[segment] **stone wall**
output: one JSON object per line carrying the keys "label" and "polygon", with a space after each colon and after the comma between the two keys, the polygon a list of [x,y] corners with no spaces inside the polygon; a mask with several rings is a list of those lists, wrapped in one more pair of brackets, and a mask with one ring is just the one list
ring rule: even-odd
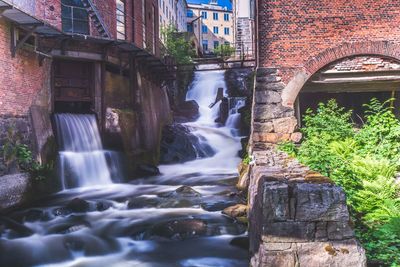
{"label": "stone wall", "polygon": [[296,142],[300,141],[301,137],[301,133],[295,133],[297,125],[297,121],[294,110],[293,108],[282,106],[282,93],[285,85],[281,80],[280,73],[277,68],[260,68],[257,70],[253,106],[252,142],[278,143],[279,142],[289,140]]}
{"label": "stone wall", "polygon": [[348,266],[366,266],[366,259],[364,251],[355,238],[346,204],[346,196],[341,188],[332,184],[330,180],[310,170],[285,154],[277,151],[274,145],[258,144],[253,147],[254,163],[251,167],[250,174],[249,199],[249,226],[251,261],[251,266],[291,267]]}

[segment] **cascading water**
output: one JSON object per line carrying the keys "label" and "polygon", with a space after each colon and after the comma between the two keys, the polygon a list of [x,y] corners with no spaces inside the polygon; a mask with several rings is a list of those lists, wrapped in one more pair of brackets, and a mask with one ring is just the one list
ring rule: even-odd
{"label": "cascading water", "polygon": [[59,156],[60,168],[60,178],[62,182],[63,188],[81,187],[95,185],[112,183],[111,174],[107,165],[106,154],[113,159],[115,156],[103,150],[95,116],[86,114],[55,114],[54,116],[57,132],[57,138],[60,149]]}
{"label": "cascading water", "polygon": [[63,114],[56,115],[58,137],[62,149],[61,154],[65,174],[73,169],[73,175],[64,174],[67,184],[71,183],[77,186],[106,183],[94,189],[90,187],[65,190],[46,200],[40,205],[10,213],[4,222],[0,216],[0,266],[63,266],[108,267],[131,266],[174,267],[241,267],[248,266],[248,250],[241,245],[246,237],[246,226],[220,213],[225,208],[244,201],[234,186],[237,181],[237,164],[241,161],[237,154],[241,148],[240,139],[235,128],[240,118],[237,111],[243,103],[243,99],[232,100],[230,113],[225,126],[215,122],[219,112],[217,104],[211,110],[208,106],[214,101],[219,87],[226,89],[223,71],[204,71],[195,73],[195,78],[186,98],[196,100],[200,107],[200,116],[198,120],[184,125],[195,135],[215,152],[210,156],[179,164],[159,166],[163,175],[135,180],[128,184],[111,184],[112,174],[108,171],[119,167],[107,168],[108,156],[102,148],[94,116]]}

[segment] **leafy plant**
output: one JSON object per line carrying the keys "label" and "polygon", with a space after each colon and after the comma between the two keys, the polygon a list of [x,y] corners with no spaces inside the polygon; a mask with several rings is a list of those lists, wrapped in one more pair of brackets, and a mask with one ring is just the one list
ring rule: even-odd
{"label": "leafy plant", "polygon": [[355,130],[351,121],[351,112],[339,107],[334,100],[319,104],[318,108],[315,112],[308,110],[304,118],[305,126],[302,130],[305,137],[302,144],[295,151],[291,144],[280,144],[279,148],[295,156],[303,163],[329,177],[344,189],[347,195],[347,199],[353,217],[356,222],[356,234],[365,247],[369,261],[380,266],[400,266],[400,186],[394,179],[400,168],[400,122],[395,116],[389,103],[394,99],[381,103],[375,98],[365,105],[366,122],[360,129]]}
{"label": "leafy plant", "polygon": [[32,177],[38,180],[42,180],[51,175],[54,168],[53,164],[45,164],[43,165],[34,160],[33,154],[27,145],[22,143],[22,138],[16,130],[14,124],[7,129],[7,135],[5,139],[5,142],[1,149],[1,153],[7,169],[7,172],[11,172],[22,171],[30,173]]}
{"label": "leafy plant", "polygon": [[282,151],[287,153],[290,156],[295,157],[297,155],[298,151],[297,147],[295,146],[297,145],[292,142],[288,141],[286,141],[278,144],[278,149]]}
{"label": "leafy plant", "polygon": [[220,44],[214,49],[214,53],[218,56],[225,58],[229,58],[235,51],[235,48],[233,47],[229,44]]}
{"label": "leafy plant", "polygon": [[194,54],[194,52],[191,46],[190,42],[186,41],[183,35],[178,32],[176,28],[171,25],[161,28],[161,34],[168,54],[176,59],[178,64],[189,64],[192,62],[192,58]]}

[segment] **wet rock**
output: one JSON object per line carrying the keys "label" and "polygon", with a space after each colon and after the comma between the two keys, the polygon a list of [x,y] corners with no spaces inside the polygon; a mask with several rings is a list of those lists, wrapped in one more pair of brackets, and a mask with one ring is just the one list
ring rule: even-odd
{"label": "wet rock", "polygon": [[66,206],[66,210],[67,209],[73,212],[86,212],[90,210],[90,206],[89,202],[86,201],[80,198],[75,198],[69,202]]}
{"label": "wet rock", "polygon": [[43,210],[37,209],[31,209],[16,214],[12,216],[12,219],[14,219],[17,221],[23,222],[28,221],[28,222],[39,221],[46,221],[51,219],[49,213]]}
{"label": "wet rock", "polygon": [[176,220],[161,224],[154,227],[152,231],[152,235],[160,236],[163,237],[175,240],[180,240],[192,238],[202,236],[207,234],[207,222],[197,219],[191,220]]}
{"label": "wet rock", "polygon": [[248,209],[247,205],[241,204],[236,204],[238,205],[231,206],[227,208],[226,208],[221,212],[224,214],[232,218],[243,217],[247,215],[247,211]]}
{"label": "wet rock", "polygon": [[227,200],[221,200],[223,201],[211,202],[205,202],[201,203],[201,208],[207,211],[213,212],[216,211],[221,211],[228,207],[229,207],[235,204],[236,203],[225,201]]}
{"label": "wet rock", "polygon": [[181,196],[188,197],[188,196],[193,197],[197,197],[201,195],[200,193],[188,186],[182,186],[178,188],[175,191],[176,194]]}
{"label": "wet rock", "polygon": [[250,177],[249,173],[250,167],[248,164],[243,164],[245,163],[241,162],[238,168],[239,174],[239,178],[238,182],[236,186],[239,190],[247,190],[250,181]]}
{"label": "wet rock", "polygon": [[7,228],[15,232],[16,236],[19,237],[25,237],[34,234],[34,231],[28,227],[23,224],[17,222],[9,218],[3,217],[1,217],[0,220],[0,225],[3,225],[4,228]]}
{"label": "wet rock", "polygon": [[183,125],[173,124],[164,127],[160,150],[160,163],[164,164],[181,163],[188,161],[194,160],[197,158],[203,158],[213,156],[215,153],[212,148],[199,137],[192,134],[189,128]]}
{"label": "wet rock", "polygon": [[155,207],[159,205],[160,201],[160,199],[156,198],[150,198],[140,197],[136,197],[138,198],[133,198],[128,201],[127,207],[130,209],[134,209],[150,207]]}
{"label": "wet rock", "polygon": [[230,245],[235,246],[241,248],[245,250],[249,250],[249,238],[247,237],[235,237],[237,238],[233,238],[230,242]]}
{"label": "wet rock", "polygon": [[137,175],[147,177],[151,176],[155,176],[160,175],[160,171],[159,171],[158,167],[148,164],[140,164],[137,168],[136,173],[137,171]]}
{"label": "wet rock", "polygon": [[224,125],[225,125],[226,122],[229,116],[229,103],[228,98],[224,97],[221,102],[220,104],[219,111],[219,115],[215,122],[220,123]]}
{"label": "wet rock", "polygon": [[110,208],[111,206],[112,208],[112,203],[105,201],[99,201],[101,202],[97,202],[96,205],[96,210],[99,211],[104,211]]}
{"label": "wet rock", "polygon": [[159,194],[159,196],[164,197],[200,197],[201,195],[201,194],[189,186],[184,185],[171,192],[168,192]]}
{"label": "wet rock", "polygon": [[194,100],[190,100],[184,102],[180,104],[176,110],[174,111],[174,115],[175,121],[180,123],[194,121],[199,118],[199,107],[198,103]]}

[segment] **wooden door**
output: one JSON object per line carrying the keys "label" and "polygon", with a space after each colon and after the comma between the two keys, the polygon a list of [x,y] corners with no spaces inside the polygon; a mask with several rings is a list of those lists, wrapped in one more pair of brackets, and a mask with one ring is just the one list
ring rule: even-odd
{"label": "wooden door", "polygon": [[88,62],[74,61],[58,60],[54,62],[54,71],[53,69],[54,77],[54,84],[53,88],[54,100],[56,102],[93,102],[93,92],[94,78],[93,63]]}

